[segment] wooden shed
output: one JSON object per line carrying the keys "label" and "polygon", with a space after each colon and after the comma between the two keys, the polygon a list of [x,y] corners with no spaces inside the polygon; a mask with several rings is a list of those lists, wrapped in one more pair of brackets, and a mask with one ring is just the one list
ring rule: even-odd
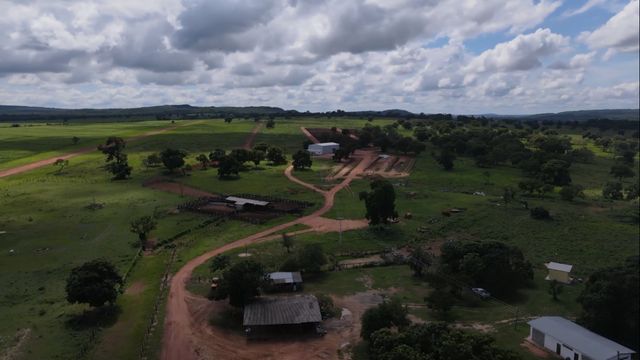
{"label": "wooden shed", "polygon": [[574,279],[570,277],[570,273],[572,269],[572,265],[553,262],[550,262],[545,264],[545,265],[548,270],[548,274],[545,279],[549,281],[554,280],[558,281],[558,282],[566,284],[570,284]]}
{"label": "wooden shed", "polygon": [[297,295],[299,296],[267,297],[262,297],[244,307],[243,324],[245,330],[245,334],[250,338],[268,338],[280,335],[323,334],[322,330],[319,326],[322,320],[319,304],[317,298],[312,295]]}

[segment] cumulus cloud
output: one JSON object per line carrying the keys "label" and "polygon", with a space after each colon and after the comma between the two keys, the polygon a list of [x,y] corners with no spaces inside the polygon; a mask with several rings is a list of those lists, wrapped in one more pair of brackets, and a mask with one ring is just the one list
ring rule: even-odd
{"label": "cumulus cloud", "polygon": [[561,35],[553,33],[550,29],[538,29],[535,33],[520,35],[510,41],[496,45],[493,49],[487,50],[471,61],[467,68],[471,71],[477,72],[498,71],[508,71],[529,70],[541,66],[541,58],[553,54],[568,44],[569,40],[565,37]]}
{"label": "cumulus cloud", "polygon": [[639,7],[640,1],[636,0],[631,0],[623,9],[612,17],[602,26],[591,32],[584,32],[579,36],[580,40],[586,43],[591,49],[600,49],[604,48],[616,51],[629,52],[637,52],[639,49],[640,34],[639,23]]}

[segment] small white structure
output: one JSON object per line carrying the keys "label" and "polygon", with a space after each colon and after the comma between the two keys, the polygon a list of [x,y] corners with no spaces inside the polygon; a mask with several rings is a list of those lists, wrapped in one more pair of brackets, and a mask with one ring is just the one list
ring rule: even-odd
{"label": "small white structure", "polygon": [[269,204],[269,202],[251,199],[243,198],[233,196],[229,196],[225,198],[226,201],[233,202],[234,204],[237,209],[241,209],[245,207],[245,205],[248,205],[258,207],[267,207]]}
{"label": "small white structure", "polygon": [[337,143],[333,142],[328,142],[326,143],[322,143],[312,144],[308,146],[308,151],[313,154],[316,155],[320,155],[331,154],[335,152],[341,146]]}
{"label": "small white structure", "polygon": [[529,341],[556,354],[566,360],[631,360],[634,351],[590,331],[562,317],[550,316],[545,316],[533,320],[527,323],[531,326],[530,331]]}
{"label": "small white structure", "polygon": [[545,279],[548,281],[555,280],[562,283],[566,284],[570,284],[574,279],[570,277],[570,273],[572,269],[572,265],[553,262],[551,262],[544,264],[548,270],[548,274]]}

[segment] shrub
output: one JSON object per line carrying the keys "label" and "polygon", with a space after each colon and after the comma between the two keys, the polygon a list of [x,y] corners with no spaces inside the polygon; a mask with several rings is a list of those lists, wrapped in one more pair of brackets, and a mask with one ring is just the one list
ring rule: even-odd
{"label": "shrub", "polygon": [[550,219],[550,215],[549,211],[542,207],[536,207],[530,210],[530,215],[533,219],[542,220],[546,219]]}
{"label": "shrub", "polygon": [[341,310],[337,307],[335,305],[331,297],[325,294],[314,294],[318,300],[319,305],[321,314],[323,319],[327,319],[339,316],[341,314]]}

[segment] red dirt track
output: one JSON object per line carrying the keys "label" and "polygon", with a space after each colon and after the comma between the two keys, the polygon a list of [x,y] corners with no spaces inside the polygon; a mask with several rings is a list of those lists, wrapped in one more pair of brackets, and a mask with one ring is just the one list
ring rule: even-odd
{"label": "red dirt track", "polygon": [[[87,147],[71,152],[57,156],[16,167],[3,170],[0,171],[0,178],[11,176],[49,165],[53,164],[58,159],[67,160],[77,156],[86,154],[97,150],[96,145],[91,147]],[[195,122],[191,122],[185,124],[172,126],[161,129],[151,131],[126,139],[129,142],[136,141],[148,137],[160,134],[174,129],[181,126],[185,126],[197,123]]]}
{"label": "red dirt track", "polygon": [[[273,344],[269,346],[257,345],[245,346],[237,336],[230,342],[229,336],[223,335],[209,326],[200,324],[208,317],[206,309],[208,301],[192,294],[186,289],[186,285],[194,269],[216,255],[236,248],[267,241],[275,234],[297,224],[306,224],[331,231],[338,225],[335,220],[325,219],[321,217],[333,207],[335,194],[349,185],[352,180],[368,167],[375,158],[374,152],[360,151],[355,154],[363,159],[343,181],[327,191],[321,190],[294,177],[290,165],[285,171],[285,175],[291,181],[304,186],[323,195],[324,203],[322,207],[311,214],[286,223],[281,224],[227,244],[203,254],[191,260],[175,273],[171,281],[167,303],[161,359],[166,360],[190,360],[215,358],[222,359],[298,359],[319,356],[327,358],[327,349],[302,342],[303,343]],[[343,222],[344,228],[354,228],[364,223]],[[334,343],[340,344],[340,337],[336,334],[329,334],[324,338],[336,337]]]}

